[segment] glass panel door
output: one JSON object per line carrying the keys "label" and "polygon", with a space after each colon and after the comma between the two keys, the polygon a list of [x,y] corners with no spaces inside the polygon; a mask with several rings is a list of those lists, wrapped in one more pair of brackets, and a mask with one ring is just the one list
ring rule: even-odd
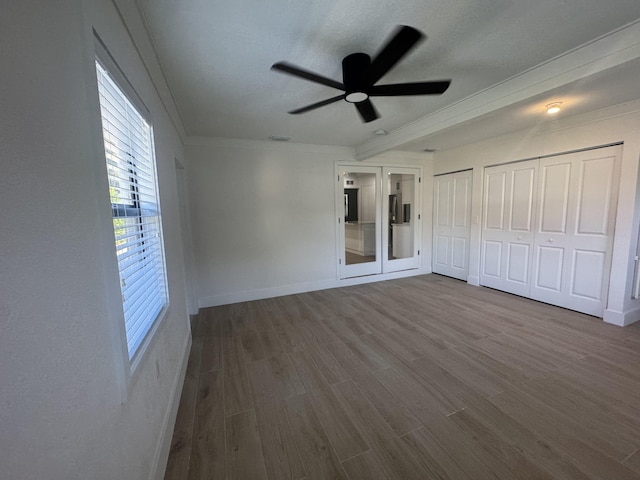
{"label": "glass panel door", "polygon": [[383,167],[383,210],[382,221],[384,226],[383,233],[383,273],[419,267],[418,249],[420,244],[419,199],[419,169],[396,167]]}
{"label": "glass panel door", "polygon": [[340,220],[340,246],[341,250],[340,277],[345,278],[382,273],[382,262],[380,242],[382,237],[381,192],[381,171],[380,167],[338,166],[339,193],[338,197],[341,204],[337,210],[343,214]]}

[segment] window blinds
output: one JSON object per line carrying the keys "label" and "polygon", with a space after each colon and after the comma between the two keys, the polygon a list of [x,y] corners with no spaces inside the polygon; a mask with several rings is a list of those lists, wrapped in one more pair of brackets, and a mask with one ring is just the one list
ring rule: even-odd
{"label": "window blinds", "polygon": [[124,94],[100,63],[96,62],[105,151],[115,239],[129,358],[133,358],[167,301],[167,293],[159,206],[153,149],[153,139],[151,126]]}

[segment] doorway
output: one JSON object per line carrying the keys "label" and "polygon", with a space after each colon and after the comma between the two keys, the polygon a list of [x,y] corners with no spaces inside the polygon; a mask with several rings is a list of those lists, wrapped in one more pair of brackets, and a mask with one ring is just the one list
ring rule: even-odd
{"label": "doorway", "polygon": [[396,167],[371,167],[348,165],[338,165],[337,170],[338,183],[336,204],[338,213],[340,278],[345,278],[386,273],[419,267],[420,209],[420,172],[418,168]]}

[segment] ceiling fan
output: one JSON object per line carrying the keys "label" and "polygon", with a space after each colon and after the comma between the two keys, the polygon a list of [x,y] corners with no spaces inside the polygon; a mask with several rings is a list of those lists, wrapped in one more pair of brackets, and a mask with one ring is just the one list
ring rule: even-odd
{"label": "ceiling fan", "polygon": [[400,26],[386,44],[373,59],[365,53],[354,53],[347,56],[342,60],[343,83],[334,80],[285,62],[277,62],[270,69],[298,77],[343,91],[345,93],[289,112],[291,114],[301,114],[341,100],[354,104],[365,124],[375,120],[380,117],[369,97],[379,96],[436,95],[444,93],[450,85],[451,80],[434,81],[378,85],[374,84],[379,80],[399,62],[425,36],[417,29],[407,26]]}

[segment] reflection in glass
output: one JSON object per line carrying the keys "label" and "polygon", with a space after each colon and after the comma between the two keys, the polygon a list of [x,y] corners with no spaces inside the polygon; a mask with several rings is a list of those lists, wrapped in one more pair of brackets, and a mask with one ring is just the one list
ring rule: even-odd
{"label": "reflection in glass", "polygon": [[345,236],[345,265],[374,262],[376,261],[376,212],[375,208],[376,200],[376,174],[370,173],[344,172],[344,178],[345,186],[348,180],[349,188],[344,188],[345,208],[344,228]]}
{"label": "reflection in glass", "polygon": [[391,260],[413,257],[414,244],[413,246],[415,220],[412,215],[412,207],[415,203],[415,175],[411,174],[394,174],[392,173],[387,176],[389,196],[388,199],[388,259]]}

